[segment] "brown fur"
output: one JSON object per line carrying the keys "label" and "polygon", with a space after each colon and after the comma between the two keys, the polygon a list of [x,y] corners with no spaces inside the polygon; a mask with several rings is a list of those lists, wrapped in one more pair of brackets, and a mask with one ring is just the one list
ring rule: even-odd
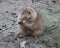
{"label": "brown fur", "polygon": [[[23,9],[22,13],[18,16],[18,22],[20,26],[20,31],[19,31],[21,35],[21,37],[26,36],[26,35],[32,35],[36,37],[40,36],[43,33],[43,28],[44,28],[44,20],[43,20],[43,17],[41,13],[39,13],[33,9],[29,9],[33,7],[28,6],[24,8]],[[25,19],[26,16],[28,17]],[[32,12],[35,12],[35,13]],[[32,15],[32,14],[34,14]],[[34,10],[34,11],[33,10]],[[32,13],[32,14],[31,13]],[[37,14],[37,15],[36,14]],[[30,18],[29,18],[30,17]]]}

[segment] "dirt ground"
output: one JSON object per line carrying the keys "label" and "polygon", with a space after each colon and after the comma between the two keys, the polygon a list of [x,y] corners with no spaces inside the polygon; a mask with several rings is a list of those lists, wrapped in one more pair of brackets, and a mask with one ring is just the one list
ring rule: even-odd
{"label": "dirt ground", "polygon": [[[0,0],[0,48],[21,48],[20,45],[20,43],[26,41],[25,48],[60,48],[60,0]],[[49,31],[51,29],[51,30],[51,31],[47,33],[36,39],[31,37],[20,38],[17,36],[19,32],[19,30],[18,32],[19,28],[17,22],[18,12],[19,14],[23,6],[26,6],[24,5],[28,5],[32,6],[37,10],[42,12],[44,16],[45,22],[44,24],[48,29]],[[50,26],[54,25],[53,27]],[[49,27],[50,27],[51,27],[50,29]],[[51,28],[54,28],[52,29]]]}

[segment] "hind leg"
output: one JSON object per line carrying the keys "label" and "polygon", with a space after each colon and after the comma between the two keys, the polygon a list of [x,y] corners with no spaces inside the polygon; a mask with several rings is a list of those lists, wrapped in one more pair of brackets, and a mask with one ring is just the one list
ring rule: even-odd
{"label": "hind leg", "polygon": [[34,32],[33,35],[36,39],[37,38],[40,37],[43,33],[43,31],[38,30]]}
{"label": "hind leg", "polygon": [[19,33],[18,37],[19,35],[19,38],[22,38],[26,36],[26,35],[25,31],[20,29]]}

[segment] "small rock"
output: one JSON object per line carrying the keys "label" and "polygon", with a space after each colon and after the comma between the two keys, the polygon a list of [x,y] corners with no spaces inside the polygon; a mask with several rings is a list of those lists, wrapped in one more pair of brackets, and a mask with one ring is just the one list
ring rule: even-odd
{"label": "small rock", "polygon": [[54,43],[54,46],[57,48],[58,48],[58,43]]}
{"label": "small rock", "polygon": [[34,0],[32,0],[32,3],[34,3]]}
{"label": "small rock", "polygon": [[5,12],[8,13],[8,11]]}
{"label": "small rock", "polygon": [[6,24],[5,23],[4,25],[1,26],[7,28]]}
{"label": "small rock", "polygon": [[11,24],[14,25],[14,24],[15,23]]}
{"label": "small rock", "polygon": [[16,15],[16,13],[11,13],[12,15]]}
{"label": "small rock", "polygon": [[17,21],[13,20],[14,23]]}
{"label": "small rock", "polygon": [[17,1],[19,0],[15,0]]}
{"label": "small rock", "polygon": [[1,27],[0,30],[2,30]]}
{"label": "small rock", "polygon": [[54,0],[51,2],[56,3],[56,1]]}
{"label": "small rock", "polygon": [[35,0],[35,2],[39,2],[41,0]]}
{"label": "small rock", "polygon": [[2,1],[3,0],[0,0],[0,4]]}
{"label": "small rock", "polygon": [[25,48],[26,41],[22,41],[20,44],[20,46],[21,48]]}

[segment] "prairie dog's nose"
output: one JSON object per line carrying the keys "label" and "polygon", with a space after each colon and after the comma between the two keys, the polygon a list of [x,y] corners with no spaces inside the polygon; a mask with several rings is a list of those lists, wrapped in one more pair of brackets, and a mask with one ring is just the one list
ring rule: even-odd
{"label": "prairie dog's nose", "polygon": [[27,19],[26,15],[24,18]]}
{"label": "prairie dog's nose", "polygon": [[25,20],[26,19],[32,18],[30,16],[26,17],[28,16],[25,16]]}

